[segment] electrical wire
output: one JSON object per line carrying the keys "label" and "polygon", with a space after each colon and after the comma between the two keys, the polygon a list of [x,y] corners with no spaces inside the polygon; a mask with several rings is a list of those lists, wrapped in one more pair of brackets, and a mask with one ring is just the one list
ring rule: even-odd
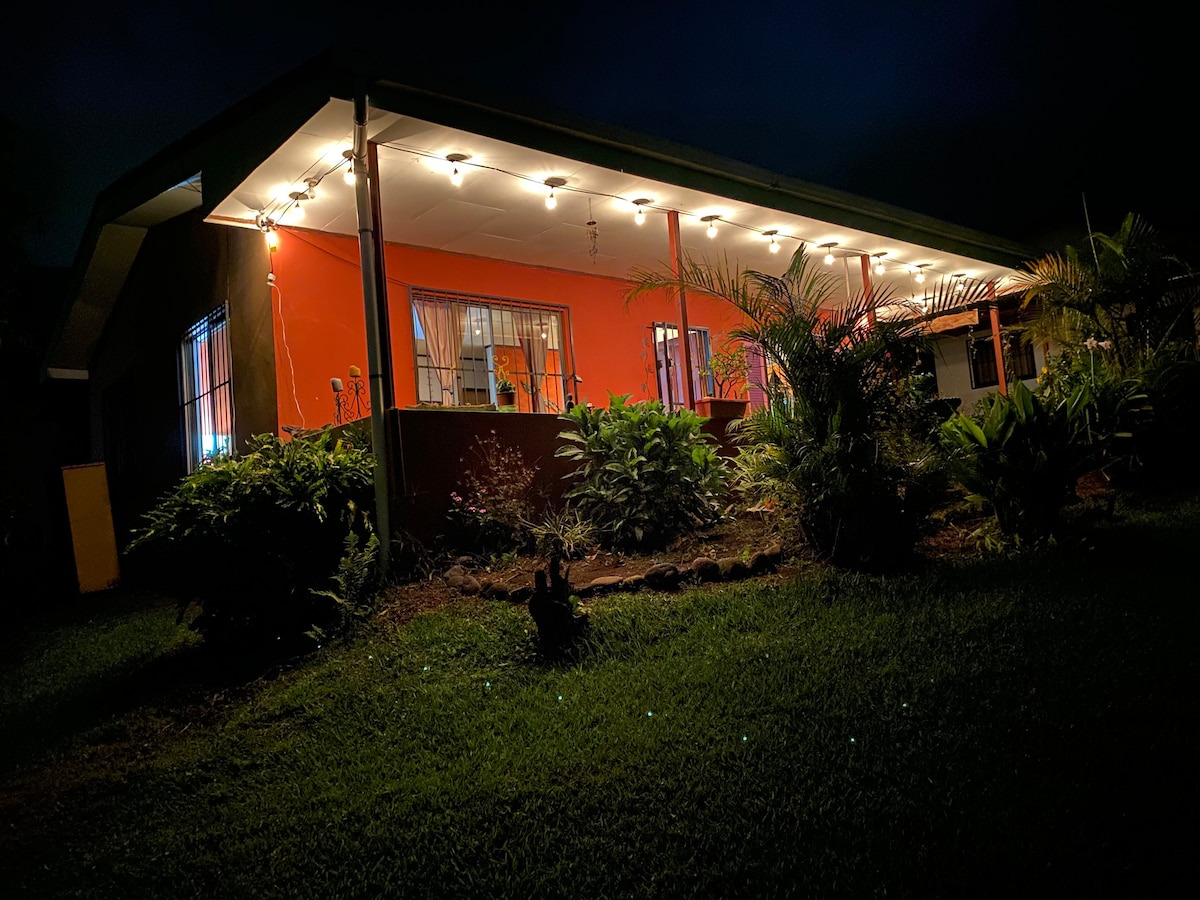
{"label": "electrical wire", "polygon": [[296,409],[301,421],[300,423],[302,428],[306,427],[306,420],[301,408],[297,393],[294,365],[286,333],[286,327],[283,310],[282,290],[272,277],[270,285],[278,294],[278,306],[282,340],[289,367],[291,392]]}

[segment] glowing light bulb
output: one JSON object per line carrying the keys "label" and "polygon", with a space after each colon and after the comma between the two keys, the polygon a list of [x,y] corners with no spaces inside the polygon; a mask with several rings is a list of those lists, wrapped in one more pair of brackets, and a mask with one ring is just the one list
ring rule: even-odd
{"label": "glowing light bulb", "polygon": [[875,268],[875,273],[878,275],[884,275],[886,270],[884,265],[882,256],[879,256]]}
{"label": "glowing light bulb", "polygon": [[763,233],[770,238],[769,252],[773,254],[778,253],[780,248],[776,236],[778,231],[772,230]]}
{"label": "glowing light bulb", "polygon": [[923,270],[923,266],[918,268],[914,279],[917,284],[925,284],[926,276]]}
{"label": "glowing light bulb", "polygon": [[637,198],[632,201],[636,208],[635,221],[636,225],[642,225],[645,221],[645,214],[644,209],[645,205],[652,203],[652,199],[648,198]]}
{"label": "glowing light bulb", "polygon": [[827,252],[824,258],[824,263],[827,265],[832,265],[834,261],[834,257],[832,252]]}
{"label": "glowing light bulb", "polygon": [[463,182],[463,176],[457,166],[455,166],[450,177],[452,185],[459,188]]}
{"label": "glowing light bulb", "polygon": [[343,175],[344,184],[353,185],[356,183],[356,177],[351,163],[351,165],[347,167]]}
{"label": "glowing light bulb", "polygon": [[834,264],[835,258],[832,252],[833,248],[837,246],[837,242],[832,242],[821,245],[827,251],[824,257],[824,265],[831,266]]}
{"label": "glowing light bulb", "polygon": [[545,200],[545,204],[546,208],[552,210],[557,206],[557,200],[554,192],[554,188],[552,187]]}
{"label": "glowing light bulb", "polygon": [[717,228],[715,223],[710,223],[706,231],[707,236],[711,239],[715,238],[717,234]]}
{"label": "glowing light bulb", "polygon": [[274,229],[269,229],[264,232],[266,243],[269,250],[272,253],[278,250],[280,241],[278,233]]}

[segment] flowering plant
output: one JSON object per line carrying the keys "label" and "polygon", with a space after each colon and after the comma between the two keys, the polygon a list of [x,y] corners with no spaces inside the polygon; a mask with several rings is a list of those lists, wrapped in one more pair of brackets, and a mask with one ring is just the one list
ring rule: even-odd
{"label": "flowering plant", "polygon": [[527,463],[520,449],[504,443],[494,431],[486,437],[477,438],[471,454],[460,461],[466,464],[462,489],[450,493],[451,506],[446,514],[454,526],[453,542],[476,553],[504,552],[529,544],[530,536],[526,522],[530,517],[533,488],[538,468]]}

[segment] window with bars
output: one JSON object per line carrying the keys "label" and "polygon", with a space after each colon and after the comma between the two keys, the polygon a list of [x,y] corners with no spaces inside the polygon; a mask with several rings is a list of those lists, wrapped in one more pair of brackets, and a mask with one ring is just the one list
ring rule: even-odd
{"label": "window with bars", "polygon": [[[993,340],[990,336],[968,339],[967,347],[970,366],[972,388],[984,388],[998,385],[999,381]],[[1006,381],[1024,380],[1036,377],[1037,372],[1032,344],[1021,340],[1020,334],[1003,335]]]}
{"label": "window with bars", "polygon": [[187,330],[181,342],[180,365],[181,413],[187,471],[192,472],[205,459],[215,454],[232,450],[233,412],[231,377],[231,358],[226,307],[222,306],[214,310]]}
{"label": "window with bars", "polygon": [[531,304],[486,296],[413,288],[410,292],[413,320],[418,400],[450,407],[499,403],[497,388],[498,370],[515,385],[515,409],[526,412],[558,413],[564,410],[572,355],[564,307]]}

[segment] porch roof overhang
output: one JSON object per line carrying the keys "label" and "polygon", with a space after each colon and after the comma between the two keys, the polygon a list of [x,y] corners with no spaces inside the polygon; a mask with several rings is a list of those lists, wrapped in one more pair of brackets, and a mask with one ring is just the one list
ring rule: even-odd
{"label": "porch roof overhang", "polygon": [[[414,76],[400,78],[347,50],[324,53],[168,148],[100,193],[76,255],[71,296],[45,364],[54,370],[86,370],[147,229],[185,211],[200,208],[210,222],[257,228],[265,216],[289,227],[357,235],[353,189],[343,183],[341,149],[350,146],[353,97],[361,90],[370,98],[369,137],[379,145],[381,203],[385,241],[621,278],[633,268],[661,266],[667,259],[666,228],[655,230],[654,215],[679,210],[686,252],[725,256],[743,266],[777,272],[800,240],[812,245],[837,242],[836,255],[848,258],[846,286],[858,277],[858,255],[883,253],[888,272],[881,280],[901,295],[912,289],[907,266],[923,265],[934,277],[962,273],[978,280],[1001,280],[1034,251],[1014,242],[645,135]],[[564,179],[554,211],[545,208],[546,178]],[[286,196],[309,179],[318,182],[314,199],[295,202]],[[451,154],[464,154],[461,188],[450,184]],[[633,199],[648,198],[646,225],[635,224]],[[718,216],[719,238],[705,238],[705,216]],[[776,231],[784,253],[769,254],[769,231]],[[599,233],[594,256],[587,222],[593,220]],[[296,220],[296,206],[304,207],[304,222]]]}

